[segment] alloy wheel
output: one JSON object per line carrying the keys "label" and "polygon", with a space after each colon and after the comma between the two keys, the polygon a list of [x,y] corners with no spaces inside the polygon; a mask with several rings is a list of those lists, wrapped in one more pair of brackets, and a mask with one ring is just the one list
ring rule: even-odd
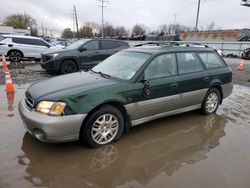
{"label": "alloy wheel", "polygon": [[119,127],[119,123],[117,119],[114,115],[110,114],[105,114],[101,116],[94,122],[94,123],[91,130],[91,134],[93,141],[97,143],[102,145],[110,142],[114,139],[117,134]]}
{"label": "alloy wheel", "polygon": [[218,105],[219,99],[218,95],[215,93],[210,93],[208,97],[207,98],[205,106],[207,111],[207,112],[211,113],[216,109]]}
{"label": "alloy wheel", "polygon": [[21,60],[22,56],[20,53],[21,52],[15,51],[14,51],[10,53],[9,56],[10,60],[13,62],[17,62]]}

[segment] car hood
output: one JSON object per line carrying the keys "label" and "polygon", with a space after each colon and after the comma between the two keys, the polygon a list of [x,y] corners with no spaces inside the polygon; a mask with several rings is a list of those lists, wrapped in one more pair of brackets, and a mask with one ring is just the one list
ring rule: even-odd
{"label": "car hood", "polygon": [[74,95],[95,89],[96,89],[112,85],[118,83],[118,81],[112,79],[108,79],[101,76],[97,74],[90,72],[85,72],[81,71],[83,72],[79,72],[61,76],[57,76],[52,78],[41,81],[39,81],[31,85],[26,92],[26,95],[30,96],[34,101],[35,105],[40,101],[43,100],[60,100],[67,96]]}
{"label": "car hood", "polygon": [[67,49],[60,48],[53,46],[51,47],[47,50],[42,53],[42,55],[45,54],[49,54],[56,53],[65,52],[66,50]]}

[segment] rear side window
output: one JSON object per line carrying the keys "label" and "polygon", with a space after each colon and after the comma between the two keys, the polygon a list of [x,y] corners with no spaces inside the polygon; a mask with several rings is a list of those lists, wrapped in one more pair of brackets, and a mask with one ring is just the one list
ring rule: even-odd
{"label": "rear side window", "polygon": [[50,45],[43,41],[38,39],[33,39],[32,43],[33,41],[33,45],[42,46],[44,46],[49,47]]}
{"label": "rear side window", "polygon": [[179,70],[179,74],[184,74],[196,72],[203,71],[203,69],[202,65],[199,60],[195,55],[195,54],[191,52],[188,52],[184,53],[177,53],[178,66]]}
{"label": "rear side window", "polygon": [[128,47],[128,44],[125,42],[119,42],[121,41],[117,42],[118,46],[121,47]]}
{"label": "rear side window", "polygon": [[105,41],[101,41],[102,49],[112,49],[116,48],[116,46],[115,42],[111,41],[107,41],[103,40]]}
{"label": "rear side window", "polygon": [[219,58],[219,55],[215,53],[198,53],[199,57],[201,58],[207,69],[212,69],[217,68],[226,67],[225,63],[222,60],[220,56]]}

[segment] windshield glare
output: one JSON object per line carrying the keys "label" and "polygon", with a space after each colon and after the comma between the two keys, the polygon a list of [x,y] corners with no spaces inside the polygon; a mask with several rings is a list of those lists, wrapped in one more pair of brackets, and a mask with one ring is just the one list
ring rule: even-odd
{"label": "windshield glare", "polygon": [[111,56],[93,68],[93,71],[97,72],[101,72],[109,75],[113,77],[122,79],[129,80],[133,77],[138,70],[146,61],[150,56],[151,55],[146,53],[132,52],[119,52],[112,56]]}
{"label": "windshield glare", "polygon": [[79,40],[75,42],[66,47],[66,49],[71,50],[76,49],[80,47],[86,42],[89,40]]}

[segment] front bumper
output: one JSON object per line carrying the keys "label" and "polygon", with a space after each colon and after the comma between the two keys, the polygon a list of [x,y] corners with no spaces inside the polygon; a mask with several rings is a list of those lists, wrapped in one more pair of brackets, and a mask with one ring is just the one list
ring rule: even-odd
{"label": "front bumper", "polygon": [[30,111],[26,106],[26,104],[24,98],[19,102],[19,103],[18,107],[20,115],[23,121],[23,123],[28,132],[33,136],[39,140],[43,142],[63,142],[74,141],[79,139],[80,129],[83,121],[87,114],[81,114],[64,116],[56,117],[48,116],[34,111]]}
{"label": "front bumper", "polygon": [[51,60],[46,62],[43,62],[41,59],[40,63],[41,67],[46,70],[49,71],[56,71],[54,67],[55,62]]}

